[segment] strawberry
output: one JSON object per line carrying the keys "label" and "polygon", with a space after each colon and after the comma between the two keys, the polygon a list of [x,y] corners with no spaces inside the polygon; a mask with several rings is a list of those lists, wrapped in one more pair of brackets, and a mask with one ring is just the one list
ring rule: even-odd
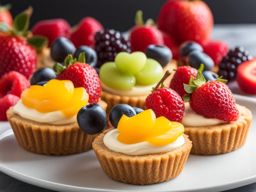
{"label": "strawberry", "polygon": [[245,62],[239,65],[238,69],[237,70],[237,77],[236,79],[241,90],[242,90],[246,93],[251,94],[256,94],[256,59],[253,59],[253,60]]}
{"label": "strawberry", "polygon": [[43,36],[47,38],[49,42],[49,46],[50,45],[58,38],[62,36],[67,37],[69,37],[71,32],[71,28],[68,22],[65,20],[61,18],[57,18],[59,19],[55,19],[43,20],[38,22],[33,26],[32,31],[33,34]]}
{"label": "strawberry", "polygon": [[0,23],[4,23],[9,27],[11,27],[13,23],[13,19],[11,14],[9,10],[11,8],[7,5],[3,6],[1,6],[0,9]]}
{"label": "strawberry", "polygon": [[171,73],[167,72],[158,84],[151,94],[147,96],[145,103],[147,109],[152,109],[155,113],[157,117],[161,116],[165,116],[167,118],[172,121],[181,121],[184,115],[184,113],[185,107],[184,102],[178,93],[173,90],[169,88],[158,88],[162,83],[170,74]]}
{"label": "strawberry", "polygon": [[202,73],[203,69],[203,65],[202,64],[198,70],[197,76],[195,80],[191,79],[189,83],[184,85],[184,87],[187,93],[190,94],[185,97],[190,96],[190,107],[197,113],[207,118],[214,118],[229,122],[237,120],[239,115],[239,112],[237,108],[235,100],[228,86],[219,80],[211,81],[206,82]]}
{"label": "strawberry", "polygon": [[30,84],[26,77],[19,73],[14,71],[12,71],[7,74],[4,75],[0,80],[0,97],[2,97],[8,94],[16,95],[16,96],[20,97],[22,92],[27,88],[31,85]]}
{"label": "strawberry", "polygon": [[93,47],[95,43],[94,37],[97,32],[103,29],[103,27],[101,23],[95,19],[91,17],[86,17],[81,20],[76,29],[72,33],[70,38],[71,40],[77,48],[83,45],[87,45],[88,46]]}
{"label": "strawberry", "polygon": [[131,47],[132,51],[140,51],[144,52],[148,46],[152,44],[159,45],[163,45],[164,43],[162,34],[157,28],[153,26],[148,22],[144,25],[144,23],[142,17],[142,11],[138,11],[136,15],[136,26],[133,27],[131,31],[130,36]]}
{"label": "strawberry", "polygon": [[180,0],[168,0],[163,6],[160,11],[158,19],[158,25],[159,29],[169,34],[180,44],[188,40],[195,41],[201,44],[207,41],[211,35],[213,27],[213,16],[207,4],[202,1]]}
{"label": "strawberry", "polygon": [[77,62],[74,58],[70,55],[66,58],[64,66],[61,64],[57,63],[54,67],[58,75],[57,74],[57,79],[62,80],[68,80],[72,81],[75,87],[84,87],[86,90],[89,96],[89,103],[96,103],[99,101],[101,94],[101,85],[99,77],[95,69],[88,64],[85,64],[85,54],[83,53],[79,55],[79,58]]}
{"label": "strawberry", "polygon": [[173,56],[174,59],[178,60],[179,58],[179,47],[176,43],[171,36],[164,32],[162,32],[162,33],[164,44],[165,45],[170,49],[171,49]]}
{"label": "strawberry", "polygon": [[6,113],[9,108],[13,106],[18,102],[19,98],[19,97],[16,96],[11,94],[7,94],[7,95],[1,98],[0,99],[0,121],[6,121],[7,119]]}
{"label": "strawberry", "polygon": [[204,52],[212,58],[215,64],[215,65],[219,65],[224,56],[226,56],[229,50],[229,48],[227,44],[225,42],[221,41],[210,41],[203,45]]}
{"label": "strawberry", "polygon": [[31,15],[31,8],[22,13],[17,16],[14,21],[14,27],[10,29],[8,28],[0,28],[1,31],[0,36],[0,64],[1,62],[0,69],[0,77],[7,73],[11,71],[16,71],[22,74],[27,78],[31,76],[36,67],[37,61],[36,48],[40,49],[45,43],[45,39],[39,36],[27,37],[28,31],[29,16]]}
{"label": "strawberry", "polygon": [[182,67],[178,67],[170,83],[170,88],[174,90],[183,98],[186,93],[184,89],[184,84],[188,84],[191,77],[194,79],[196,78],[197,74],[197,70],[195,68],[188,66],[180,66]]}

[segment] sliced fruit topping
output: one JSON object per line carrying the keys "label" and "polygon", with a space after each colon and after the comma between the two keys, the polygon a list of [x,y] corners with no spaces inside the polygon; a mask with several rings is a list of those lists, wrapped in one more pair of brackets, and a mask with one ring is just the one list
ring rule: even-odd
{"label": "sliced fruit topping", "polygon": [[44,113],[56,111],[62,111],[67,117],[71,117],[75,115],[80,109],[82,107],[86,105],[88,101],[88,94],[84,88],[74,88],[72,81],[67,80],[61,81],[63,80],[54,80],[56,79],[48,81],[44,86],[34,85],[29,88],[23,92],[21,97],[23,104],[30,108],[32,108],[36,110]]}
{"label": "sliced fruit topping", "polygon": [[147,59],[145,65],[142,70],[138,72],[135,76],[136,77],[136,81],[137,85],[151,85],[158,82],[161,78],[163,75],[163,69],[159,63],[156,60],[152,59]]}
{"label": "sliced fruit topping", "polygon": [[100,105],[96,104],[90,104],[80,109],[80,110],[77,115],[77,121],[81,130],[88,134],[95,134],[99,133],[104,130],[105,127],[106,129],[107,123],[107,117],[106,113],[102,107]]}
{"label": "sliced fruit topping", "polygon": [[256,59],[253,59],[253,60],[242,63],[238,68],[237,73],[237,80],[238,84],[241,89],[242,90],[246,93],[251,94],[256,94]]}
{"label": "sliced fruit topping", "polygon": [[130,117],[123,115],[118,124],[118,132],[119,130],[118,140],[123,143],[128,144],[133,144],[141,142],[148,142],[155,146],[163,146],[173,142],[180,136],[184,133],[184,129],[183,125],[177,122],[172,122],[168,120],[168,119],[164,117],[158,117],[157,119],[155,114],[151,108],[142,112],[137,115]]}
{"label": "sliced fruit topping", "polygon": [[107,63],[106,63],[101,67],[100,72],[100,78],[103,83],[108,86],[115,89],[120,90],[128,90],[133,89],[131,88],[135,86],[136,81],[135,77],[132,75],[128,75],[120,73],[120,72],[117,68],[115,63],[111,62]]}
{"label": "sliced fruit topping", "polygon": [[123,73],[129,75],[134,75],[136,74],[144,68],[147,59],[145,54],[141,52],[134,52],[131,54],[125,52],[121,52],[116,56],[115,61],[116,67]]}

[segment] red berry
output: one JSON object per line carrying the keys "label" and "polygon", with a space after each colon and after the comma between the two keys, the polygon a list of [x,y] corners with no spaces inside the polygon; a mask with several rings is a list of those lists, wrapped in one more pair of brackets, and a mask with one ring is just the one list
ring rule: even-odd
{"label": "red berry", "polygon": [[237,80],[238,84],[241,89],[242,90],[246,93],[251,94],[256,94],[256,59],[249,61],[240,64],[237,70]]}
{"label": "red berry", "polygon": [[61,73],[57,76],[57,79],[64,80],[69,80],[73,82],[76,88],[77,87],[84,87],[89,95],[89,102],[92,103],[96,103],[99,101],[101,94],[101,85],[99,77],[95,69],[89,65],[88,64],[80,63],[79,64],[78,62],[71,65]]}
{"label": "red berry", "polygon": [[13,18],[10,12],[7,7],[3,6],[1,6],[0,9],[0,23],[4,23],[8,26],[11,27],[13,23]]}
{"label": "red berry", "polygon": [[82,19],[77,27],[71,35],[70,40],[71,38],[71,40],[77,48],[81,46],[81,45],[85,45],[93,47],[95,43],[94,37],[96,33],[97,32],[103,29],[103,27],[101,23],[95,19],[91,17],[86,17]]}
{"label": "red berry", "polygon": [[167,33],[173,37],[178,43],[182,43],[189,40],[197,42],[201,44],[207,41],[211,34],[213,27],[213,16],[207,4],[202,1],[178,0],[169,0],[161,9],[160,14],[158,18],[158,25],[159,29]]}
{"label": "red berry", "polygon": [[180,68],[179,66],[175,73],[170,83],[170,88],[174,90],[183,98],[186,93],[184,89],[184,84],[188,84],[191,76],[192,77],[195,79],[197,74],[197,70],[195,68],[188,66],[181,66]]}
{"label": "red berry", "polygon": [[64,36],[65,37],[69,37],[71,30],[71,28],[69,24],[66,20],[59,18],[60,19],[56,19],[44,20],[40,21],[34,25],[32,29],[32,33],[35,35],[39,35],[47,37],[50,46],[58,37]]}
{"label": "red berry", "polygon": [[158,88],[149,95],[146,99],[146,108],[151,109],[154,111],[157,117],[161,116],[165,116],[167,118],[172,121],[181,121],[184,115],[185,105],[184,107],[184,102],[180,96],[173,90],[168,88]]}
{"label": "red berry", "polygon": [[13,71],[6,74],[0,79],[0,97],[4,97],[5,95],[10,94],[20,97],[22,92],[27,88],[31,85],[30,84],[26,77],[19,73],[14,71]]}
{"label": "red berry", "polygon": [[3,34],[1,34],[0,37],[0,77],[7,73],[11,71],[16,71],[22,74],[27,78],[29,78],[32,74],[36,67],[37,61],[37,57],[35,49],[30,46],[23,37],[14,36]]}
{"label": "red berry", "polygon": [[172,51],[173,57],[174,59],[178,60],[179,58],[179,47],[175,42],[173,38],[171,36],[164,32],[162,32],[162,33],[164,44],[165,45]]}
{"label": "red berry", "polygon": [[1,98],[0,99],[0,121],[6,121],[7,119],[6,113],[9,108],[13,106],[18,102],[19,98],[19,97],[16,96],[11,94],[7,94],[7,95]]}
{"label": "red berry", "polygon": [[224,56],[226,56],[228,52],[229,49],[227,44],[225,42],[221,41],[210,41],[203,46],[204,52],[212,58],[215,64],[215,65],[219,65]]}
{"label": "red berry", "polygon": [[232,94],[232,93],[226,84],[216,81],[208,81],[208,82],[197,88],[192,94],[190,100],[190,105],[193,110],[197,113],[207,118],[216,118],[228,122],[237,120],[239,115],[239,112],[236,105],[235,100]]}
{"label": "red berry", "polygon": [[130,38],[131,46],[132,51],[140,51],[144,52],[149,45],[153,44],[158,45],[162,45],[164,44],[162,35],[160,31],[156,28],[151,26],[135,26],[132,30],[130,34]]}

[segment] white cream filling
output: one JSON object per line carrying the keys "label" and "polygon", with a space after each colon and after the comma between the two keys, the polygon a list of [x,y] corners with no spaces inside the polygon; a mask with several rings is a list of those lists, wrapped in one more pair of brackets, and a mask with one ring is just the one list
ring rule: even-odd
{"label": "white cream filling", "polygon": [[70,118],[68,118],[60,111],[56,111],[45,113],[40,112],[34,109],[26,107],[22,102],[20,99],[18,102],[13,108],[14,113],[15,113],[26,119],[42,123],[45,123],[57,125],[64,124],[68,124],[76,122],[76,115]]}
{"label": "white cream filling", "polygon": [[182,124],[185,126],[211,126],[225,123],[227,122],[218,119],[212,118],[207,118],[198,114],[192,110],[189,104],[190,103],[185,103],[185,111],[184,118],[182,120]]}
{"label": "white cream filling", "polygon": [[138,86],[138,85],[133,87],[131,90],[117,90],[107,86],[108,85],[106,85],[102,83],[102,89],[107,92],[117,95],[124,96],[141,96],[150,94],[154,86],[155,88],[156,84],[151,85],[147,86]]}
{"label": "white cream filling", "polygon": [[167,145],[163,146],[155,146],[145,141],[146,142],[141,142],[134,144],[125,144],[120,142],[117,138],[119,133],[117,129],[113,129],[107,133],[106,134],[103,139],[104,144],[111,150],[117,152],[118,152],[129,155],[142,155],[153,154],[157,153],[168,152],[180,147],[185,143],[185,139],[183,135],[177,138],[177,140]]}

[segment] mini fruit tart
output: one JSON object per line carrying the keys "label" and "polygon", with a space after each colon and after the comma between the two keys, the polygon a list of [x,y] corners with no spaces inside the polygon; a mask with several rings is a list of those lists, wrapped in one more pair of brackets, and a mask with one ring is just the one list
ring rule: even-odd
{"label": "mini fruit tart", "polygon": [[187,94],[184,98],[189,100],[189,103],[186,103],[185,108],[185,114],[182,120],[182,122],[185,127],[185,132],[193,142],[192,154],[208,155],[212,155],[226,153],[233,151],[241,147],[245,143],[248,131],[252,121],[252,114],[250,110],[244,106],[241,106],[237,104],[228,86],[220,79],[206,82],[202,72],[204,67],[202,65],[198,70],[196,78],[191,78],[188,84],[183,85]]}
{"label": "mini fruit tart", "polygon": [[[134,52],[130,54],[125,52],[120,52],[116,57],[114,62],[108,62],[102,65],[100,69],[100,80],[101,78],[103,92],[102,93],[102,100],[106,101],[110,110],[115,104],[123,103],[142,108],[144,108],[144,105],[146,97],[152,90],[152,89],[163,76],[164,74],[164,70],[160,63],[156,58],[148,57],[142,52]],[[156,47],[155,45],[154,49],[163,49],[165,48]],[[149,51],[153,55],[153,51]],[[175,68],[172,64],[171,67]],[[170,50],[168,54],[171,54]],[[168,70],[170,67],[168,65]],[[156,52],[160,52],[153,50]]]}
{"label": "mini fruit tart", "polygon": [[[103,108],[96,104],[92,104],[88,105],[89,96],[85,88],[81,87],[74,87],[73,81],[52,79],[42,86],[38,85],[34,85],[27,89],[23,92],[21,98],[16,105],[8,110],[7,116],[15,135],[16,139],[21,147],[28,151],[35,153],[49,155],[66,155],[84,152],[90,149],[92,142],[95,137],[97,132],[103,130],[106,126],[106,114]],[[85,120],[89,118],[94,121],[94,124]],[[106,109],[106,104],[102,106]]]}
{"label": "mini fruit tart", "polygon": [[[160,117],[156,118],[155,114],[151,109],[140,112],[139,114],[130,117],[124,114],[118,122],[117,129],[109,129],[96,137],[93,143],[93,148],[101,165],[102,168],[107,175],[114,180],[126,183],[140,185],[159,183],[169,180],[176,177],[181,173],[188,158],[192,146],[191,142],[186,135],[183,134],[184,130],[183,125],[177,122],[171,121],[164,117]],[[116,107],[117,110],[120,107]]]}

